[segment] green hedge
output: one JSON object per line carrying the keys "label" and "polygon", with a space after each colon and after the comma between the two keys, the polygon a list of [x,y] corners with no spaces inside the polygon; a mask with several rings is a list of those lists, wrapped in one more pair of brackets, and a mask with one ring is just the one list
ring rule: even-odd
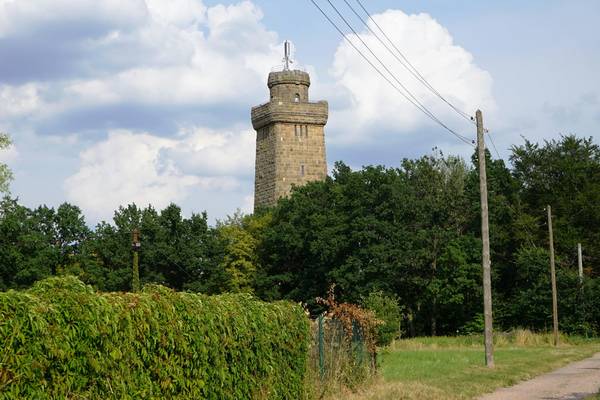
{"label": "green hedge", "polygon": [[0,292],[0,398],[21,399],[172,399],[299,399],[302,395],[309,336],[309,322],[300,306],[285,302],[264,303],[248,295],[229,294],[216,296],[176,292],[161,286],[146,286],[142,293],[98,293],[72,276],[46,279],[37,283],[29,290]]}

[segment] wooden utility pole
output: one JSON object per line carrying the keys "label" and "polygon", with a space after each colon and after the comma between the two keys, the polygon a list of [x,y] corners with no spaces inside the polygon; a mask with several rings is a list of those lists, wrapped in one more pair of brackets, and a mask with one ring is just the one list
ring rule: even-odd
{"label": "wooden utility pole", "polygon": [[579,280],[581,286],[583,283],[583,271],[582,254],[582,250],[581,243],[578,243],[577,248],[578,246],[578,266]]}
{"label": "wooden utility pole", "polygon": [[477,143],[479,168],[481,208],[482,234],[482,241],[483,245],[482,254],[483,280],[484,308],[484,337],[486,366],[490,368],[494,368],[493,339],[492,297],[491,294],[491,267],[490,254],[489,231],[488,198],[487,187],[486,164],[484,137],[484,130],[482,116],[482,112],[478,109],[476,113],[477,135]]}
{"label": "wooden utility pole", "polygon": [[141,246],[139,235],[139,231],[137,228],[132,231],[132,240],[133,262],[133,271],[132,288],[133,292],[140,292],[139,262],[139,250]]}
{"label": "wooden utility pole", "polygon": [[551,211],[551,207],[549,204],[547,207],[548,220],[549,238],[550,264],[551,272],[552,297],[553,313],[554,346],[558,346],[559,342],[558,323],[557,300],[556,275],[555,268],[554,246],[553,239],[552,214]]}

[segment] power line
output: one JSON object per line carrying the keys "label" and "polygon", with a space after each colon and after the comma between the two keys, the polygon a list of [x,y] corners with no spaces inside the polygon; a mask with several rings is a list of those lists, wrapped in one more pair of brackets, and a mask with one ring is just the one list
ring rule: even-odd
{"label": "power line", "polygon": [[[329,16],[314,0],[310,0],[313,4],[327,20],[338,32],[381,77],[397,91],[408,101],[427,116],[466,144],[473,145],[471,141],[466,137],[456,132],[450,128],[440,120],[414,97],[385,65],[374,53],[366,43],[360,37],[352,27],[331,2],[330,0],[327,0],[330,5],[355,34],[363,44],[379,62],[399,85],[407,91],[409,95],[406,94],[397,86],[376,66],[373,63],[346,35]],[[416,100],[412,100],[409,96],[413,97]]]}
{"label": "power line", "polygon": [[363,45],[371,54],[382,66],[387,72],[404,90],[414,101],[421,108],[433,116],[433,114],[410,92],[406,86],[401,83],[393,73],[383,62],[372,50],[347,20],[335,6],[330,0],[326,0],[346,25],[355,35]]}
{"label": "power line", "polygon": [[352,11],[361,21],[367,28],[384,46],[412,75],[435,95],[461,116],[470,122],[475,123],[472,116],[456,107],[428,82],[426,78],[420,73],[396,45],[381,27],[375,20],[360,0],[356,0],[356,1],[364,12],[392,46],[404,61],[401,60],[383,41],[378,34],[373,31],[369,25],[350,4],[347,0],[343,0]]}
{"label": "power line", "polygon": [[488,133],[488,136],[493,147],[499,159],[501,158],[501,157],[492,138],[491,132],[490,132],[486,130],[486,133]]}
{"label": "power line", "polygon": [[189,273],[182,267],[176,262],[172,260],[170,260],[171,263],[177,267],[180,271],[185,272],[183,273],[189,277],[187,278],[194,279],[190,273]]}

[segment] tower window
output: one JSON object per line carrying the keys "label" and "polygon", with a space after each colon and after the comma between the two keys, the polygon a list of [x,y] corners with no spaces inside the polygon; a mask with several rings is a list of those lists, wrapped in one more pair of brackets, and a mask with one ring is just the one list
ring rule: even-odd
{"label": "tower window", "polygon": [[303,165],[301,165],[300,171],[300,175],[303,176],[305,175],[305,166]]}
{"label": "tower window", "polygon": [[297,137],[301,136],[301,126],[297,125],[294,126],[295,132],[295,136]]}
{"label": "tower window", "polygon": [[294,98],[294,102],[296,102],[296,103],[300,101],[300,94],[298,93],[296,93]]}

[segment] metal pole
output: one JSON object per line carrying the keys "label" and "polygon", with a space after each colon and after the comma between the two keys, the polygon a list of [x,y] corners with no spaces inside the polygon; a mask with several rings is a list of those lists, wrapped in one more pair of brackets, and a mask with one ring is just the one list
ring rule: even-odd
{"label": "metal pole", "polygon": [[583,284],[583,271],[582,254],[582,250],[581,243],[578,243],[578,268],[580,285]]}
{"label": "metal pole", "polygon": [[491,267],[490,254],[489,231],[488,199],[487,186],[486,163],[484,137],[484,130],[482,116],[482,112],[477,110],[476,115],[479,170],[480,184],[482,239],[483,246],[482,251],[483,283],[484,305],[484,336],[486,365],[489,369],[494,367],[493,341],[493,325],[492,308],[491,285]]}
{"label": "metal pole", "polygon": [[548,218],[549,240],[550,261],[551,273],[552,295],[553,317],[554,343],[555,346],[558,346],[559,342],[558,323],[557,300],[556,278],[555,267],[554,247],[553,238],[552,215],[551,211],[551,207],[549,204],[547,207]]}

